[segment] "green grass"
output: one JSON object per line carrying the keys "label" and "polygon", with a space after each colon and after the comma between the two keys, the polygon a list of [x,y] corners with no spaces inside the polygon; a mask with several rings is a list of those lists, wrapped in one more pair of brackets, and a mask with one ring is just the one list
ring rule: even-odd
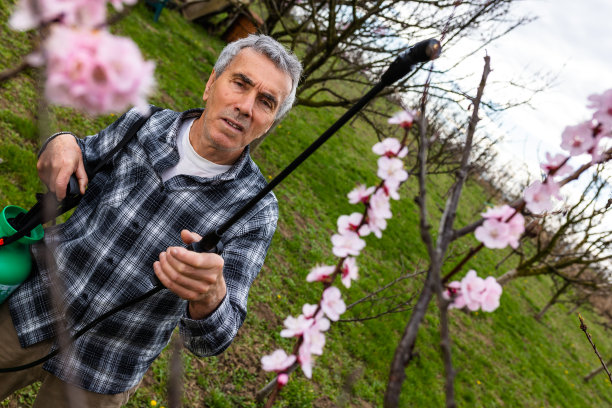
{"label": "green grass", "polygon": [[[317,263],[334,263],[329,241],[338,216],[362,209],[348,204],[346,194],[358,183],[375,184],[376,157],[370,150],[376,139],[364,122],[356,121],[345,127],[275,190],[281,206],[279,226],[263,269],[251,291],[248,317],[233,345],[220,356],[201,359],[184,352],[185,374],[184,407],[255,407],[254,393],[273,376],[261,371],[259,359],[279,346],[289,351],[294,343],[279,336],[283,318],[301,313],[301,304],[317,302],[321,287],[304,282],[309,269]],[[577,316],[568,316],[565,305],[555,305],[539,324],[532,315],[549,300],[551,282],[545,276],[511,282],[505,289],[500,307],[494,314],[450,312],[454,363],[457,370],[456,391],[459,407],[600,407],[612,405],[612,388],[603,375],[584,385],[580,378],[599,364],[578,325]],[[275,405],[279,407],[376,406],[381,406],[391,359],[410,313],[403,312],[361,322],[335,324],[329,332],[324,354],[316,361],[312,382],[297,371]],[[181,110],[201,105],[201,93],[216,56],[224,44],[200,27],[185,22],[178,13],[165,9],[158,24],[152,23],[152,13],[141,4],[112,31],[133,37],[147,58],[155,60],[158,90],[151,102],[160,106]],[[28,72],[0,87],[0,205],[15,204],[27,207],[34,203],[34,193],[42,190],[35,170],[36,154],[41,142],[36,122],[36,73]],[[427,255],[418,235],[415,179],[403,186],[402,200],[393,203],[394,218],[382,238],[367,237],[367,247],[359,258],[360,278],[349,290],[342,288],[347,305],[405,272],[425,267]],[[253,155],[265,176],[273,177],[342,114],[342,110],[295,108]],[[417,346],[418,357],[408,366],[401,399],[402,406],[431,407],[444,405],[442,365],[439,351],[438,316],[433,303],[420,330]],[[152,367],[127,407],[146,407],[152,399],[167,407],[167,375],[171,352],[167,349]],[[114,115],[92,118],[64,108],[51,109],[50,132],[68,129],[84,136],[114,121]],[[9,31],[5,24],[10,6],[0,5],[2,43],[0,47],[0,71],[17,63],[17,55],[29,49],[31,36]],[[484,190],[474,182],[467,183],[457,219],[458,226],[469,223],[480,209]],[[467,266],[484,275],[501,275],[511,262],[496,271],[495,266],[507,253],[503,251],[481,251]],[[429,179],[431,216],[437,218],[452,180],[444,175]],[[410,299],[422,283],[422,276],[403,282],[389,291],[397,299]],[[612,355],[608,333],[592,323],[589,330],[604,357]],[[344,318],[365,317],[384,310],[386,304],[377,303],[354,308]],[[18,407],[31,404],[35,386],[3,402],[2,406]],[[455,255],[465,252],[475,241],[469,237],[452,248]],[[588,324],[597,318],[588,310],[581,310]],[[448,270],[455,264],[452,260],[444,268]]]}

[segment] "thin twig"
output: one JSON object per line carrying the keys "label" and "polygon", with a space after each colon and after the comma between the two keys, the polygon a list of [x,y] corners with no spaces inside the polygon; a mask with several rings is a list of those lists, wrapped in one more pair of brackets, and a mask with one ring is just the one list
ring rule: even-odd
{"label": "thin twig", "polygon": [[595,353],[599,359],[603,368],[607,374],[611,384],[612,384],[612,375],[608,369],[603,359],[592,340],[591,335],[588,333],[586,324],[585,324],[583,319],[581,315],[579,314],[580,325],[580,329],[584,332],[593,349]]}

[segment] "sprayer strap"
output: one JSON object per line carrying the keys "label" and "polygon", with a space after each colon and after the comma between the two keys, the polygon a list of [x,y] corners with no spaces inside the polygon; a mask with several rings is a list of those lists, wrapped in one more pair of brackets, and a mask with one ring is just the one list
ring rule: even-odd
{"label": "sprayer strap", "polygon": [[[45,218],[44,206],[43,202],[54,203],[54,194],[50,192],[45,194],[37,195],[38,202],[25,214],[24,221],[17,230],[16,233],[7,237],[0,237],[0,246],[8,245],[30,234],[31,230],[40,224],[43,224],[76,207],[80,202],[82,195],[77,193],[67,197],[61,202],[57,204],[57,211],[53,214],[49,214]],[[134,123],[130,127],[120,142],[109,152],[102,158],[93,171],[87,173],[90,179],[104,166],[114,157],[114,155],[130,142],[137,133],[153,114],[164,109],[152,105],[149,112],[141,117]]]}

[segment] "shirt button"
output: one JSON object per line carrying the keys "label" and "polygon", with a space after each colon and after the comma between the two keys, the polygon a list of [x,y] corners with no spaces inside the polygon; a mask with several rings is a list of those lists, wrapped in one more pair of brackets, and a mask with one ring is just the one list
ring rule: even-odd
{"label": "shirt button", "polygon": [[132,224],[133,229],[138,230],[140,227],[139,223],[135,221],[133,221]]}

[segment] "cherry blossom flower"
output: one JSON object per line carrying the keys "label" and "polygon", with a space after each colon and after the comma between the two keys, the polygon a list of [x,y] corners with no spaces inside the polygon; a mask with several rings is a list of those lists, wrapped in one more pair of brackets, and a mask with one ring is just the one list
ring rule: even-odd
{"label": "cherry blossom flower", "polygon": [[287,355],[285,351],[281,349],[277,349],[270,355],[264,356],[261,358],[262,368],[265,371],[271,371],[280,372],[285,370],[293,364],[296,360],[296,355]]}
{"label": "cherry blossom flower", "polygon": [[312,327],[317,329],[319,331],[324,332],[328,330],[329,330],[331,324],[329,320],[327,318],[323,317],[323,311],[321,310],[317,315],[315,318],[315,321]]}
{"label": "cherry blossom flower", "polygon": [[358,212],[354,212],[350,216],[344,215],[340,216],[337,221],[338,231],[339,234],[343,234],[347,232],[356,232],[360,236],[367,236],[370,232],[369,228],[367,224],[365,224],[360,227],[359,226],[361,223],[363,218],[363,214]]}
{"label": "cherry blossom flower", "polygon": [[284,373],[282,373],[277,376],[277,385],[279,389],[285,386],[288,382],[289,378],[288,374]]}
{"label": "cherry blossom flower", "polygon": [[507,205],[493,208],[482,214],[486,220],[475,231],[475,238],[489,248],[502,249],[509,245],[514,248],[518,247],[520,237],[524,231],[524,217],[513,208]]}
{"label": "cherry blossom flower", "polygon": [[382,141],[377,143],[372,147],[372,151],[377,154],[383,156],[390,157],[397,157],[402,158],[406,156],[409,150],[404,145],[403,149],[399,140],[395,138],[387,138]]}
{"label": "cherry blossom flower", "polygon": [[612,89],[606,91],[600,95],[594,94],[589,96],[588,98],[592,103],[587,107],[596,109],[596,111],[593,115],[593,118],[597,120],[603,127],[606,132],[612,131]]}
{"label": "cherry blossom flower", "polygon": [[544,183],[536,181],[526,188],[524,193],[524,197],[527,209],[533,213],[538,214],[552,210],[553,206],[552,198],[553,196],[560,200],[562,198],[559,191],[559,185],[550,179],[549,179]]}
{"label": "cherry blossom flower", "polygon": [[567,175],[571,173],[573,169],[569,164],[565,163],[568,157],[562,154],[557,154],[554,156],[547,152],[546,155],[546,162],[541,164],[541,168],[548,174],[552,171],[555,170],[554,176],[562,176]]}
{"label": "cherry blossom flower", "polygon": [[297,359],[300,365],[305,376],[310,379],[312,378],[312,356],[310,352],[310,346],[305,342],[303,342],[298,351],[298,357]]}
{"label": "cherry blossom flower", "polygon": [[466,306],[466,302],[461,292],[461,283],[458,281],[453,281],[448,284],[446,289],[442,294],[444,299],[449,300],[453,299],[448,308],[454,308],[461,309]]}
{"label": "cherry blossom flower", "polygon": [[576,156],[588,152],[593,146],[594,142],[592,126],[590,122],[583,122],[583,123],[573,126],[566,127],[562,134],[562,140],[561,147],[569,152],[571,156]]}
{"label": "cherry blossom flower", "polygon": [[389,198],[381,188],[375,194],[371,196],[370,201],[370,207],[371,213],[378,217],[386,219],[391,219],[392,215],[390,208],[390,202]]}
{"label": "cherry blossom flower", "polygon": [[366,245],[364,240],[360,238],[358,234],[354,232],[347,232],[344,234],[336,234],[332,235],[331,239],[333,246],[332,251],[334,255],[341,258],[345,257],[349,255],[357,256],[360,252]]}
{"label": "cherry blossom flower", "polygon": [[315,328],[311,328],[304,333],[304,343],[308,344],[309,352],[312,354],[319,355],[323,355],[323,348],[325,344],[325,335],[321,332]]}
{"label": "cherry blossom flower", "polygon": [[474,270],[469,270],[466,276],[462,279],[461,284],[461,293],[465,300],[467,306],[469,310],[474,311],[478,310],[482,301],[483,297],[483,292],[485,288],[484,280],[478,276]]}
{"label": "cherry blossom flower", "polygon": [[335,270],[335,266],[330,266],[325,265],[321,266],[317,266],[311,269],[310,273],[307,275],[306,280],[308,282],[320,281],[324,281],[328,279],[332,275]]}
{"label": "cherry blossom flower", "polygon": [[483,224],[476,229],[474,234],[477,240],[481,242],[487,247],[493,249],[500,249],[505,248],[508,244],[510,233],[510,228],[508,224],[492,219],[488,219],[483,222]]}
{"label": "cherry blossom flower", "polygon": [[482,310],[487,312],[491,312],[498,308],[500,304],[500,299],[502,292],[502,288],[499,284],[494,277],[487,277],[484,281],[484,289],[482,294],[481,305]]}
{"label": "cherry blossom flower", "polygon": [[356,263],[356,259],[352,257],[347,257],[344,261],[342,265],[342,275],[341,280],[345,287],[350,288],[352,280],[358,279],[358,268]]}
{"label": "cherry blossom flower", "polygon": [[395,200],[399,200],[400,198],[398,190],[399,190],[400,182],[390,179],[388,179],[383,181],[383,190],[386,195],[391,198]]}
{"label": "cherry blossom flower", "polygon": [[304,315],[300,315],[296,318],[289,316],[284,320],[284,324],[286,328],[280,332],[281,337],[292,337],[301,336],[306,330],[312,326],[314,322],[313,319],[306,318]]}
{"label": "cherry blossom flower", "polygon": [[333,321],[337,321],[340,315],[346,311],[346,306],[344,302],[341,297],[341,293],[339,289],[333,286],[328,287],[330,288],[325,289],[322,296],[321,305],[322,309],[329,319]]}
{"label": "cherry blossom flower", "polygon": [[48,100],[55,104],[82,109],[92,114],[102,114],[124,110],[130,105],[135,105],[144,112],[147,108],[146,97],[154,87],[153,71],[155,66],[152,62],[144,61],[138,48],[131,39],[114,36],[104,31],[93,32],[73,30],[58,26],[53,29],[51,34],[45,43],[45,48],[48,60],[47,69],[46,96]]}
{"label": "cherry blossom flower", "polygon": [[[9,21],[11,28],[22,31],[32,29],[37,27],[42,23],[49,23],[57,20],[63,24],[70,26],[76,26],[84,28],[93,28],[104,23],[106,19],[106,0],[21,0],[17,4],[16,8]],[[123,3],[133,5],[138,0],[110,0],[109,2],[119,11],[123,10]]]}
{"label": "cherry blossom flower", "polygon": [[354,189],[348,193],[349,203],[354,204],[361,203],[367,203],[371,194],[375,191],[375,187],[366,187],[365,185],[361,184]]}
{"label": "cherry blossom flower", "polygon": [[404,166],[403,161],[397,158],[390,158],[386,156],[383,156],[378,159],[378,170],[377,174],[381,179],[399,183],[406,180],[408,177],[408,173],[404,170]]}
{"label": "cherry blossom flower", "polygon": [[386,220],[391,218],[392,214],[390,208],[390,199],[385,193],[383,189],[379,189],[370,199],[370,206],[368,210],[368,217],[367,219],[370,230],[374,233],[376,237],[381,238],[382,236],[382,231],[386,229],[387,224]]}
{"label": "cherry blossom flower", "polygon": [[391,117],[388,121],[389,124],[396,124],[400,126],[405,129],[410,129],[414,121],[416,114],[413,112],[409,112],[404,110],[399,112],[398,112]]}
{"label": "cherry blossom flower", "polygon": [[303,314],[306,318],[312,318],[314,315],[318,307],[318,305],[314,304],[304,304],[302,308]]}

